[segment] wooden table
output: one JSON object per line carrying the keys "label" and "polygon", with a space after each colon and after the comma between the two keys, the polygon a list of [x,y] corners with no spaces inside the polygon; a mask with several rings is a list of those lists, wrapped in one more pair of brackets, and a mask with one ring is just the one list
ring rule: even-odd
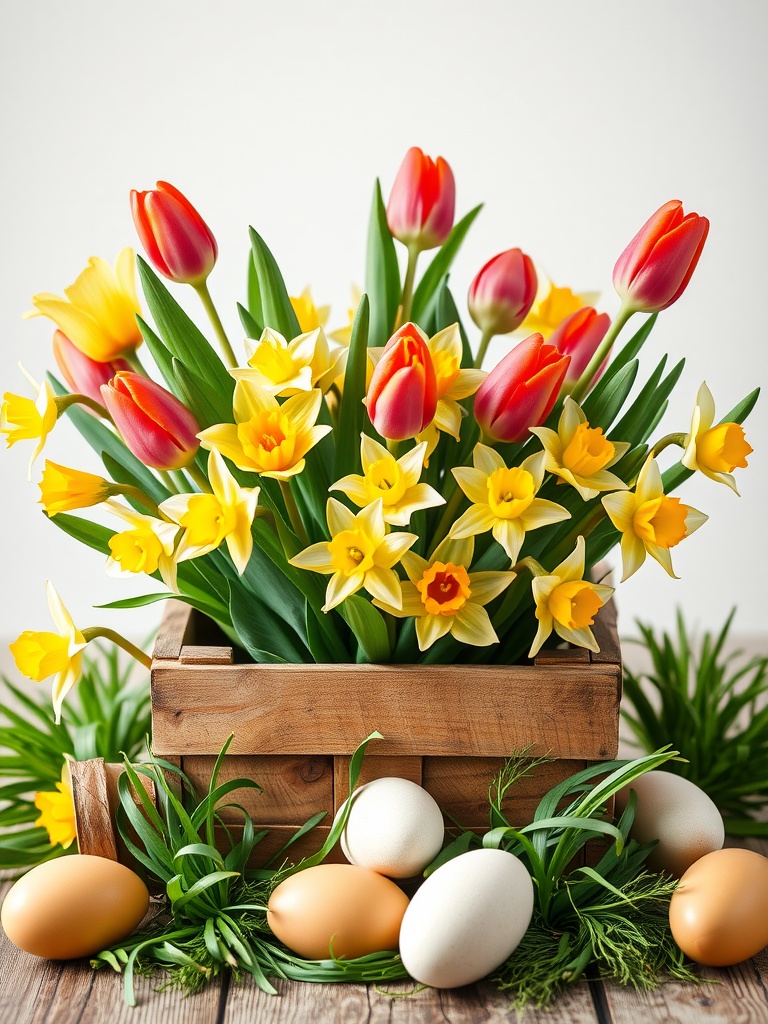
{"label": "wooden table", "polygon": [[[0,931],[0,1024],[246,1024],[274,1024],[472,1024],[496,1024],[518,1020],[505,995],[486,983],[455,990],[425,990],[399,1000],[365,985],[315,985],[278,982],[279,997],[265,996],[249,978],[236,985],[226,979],[187,999],[175,991],[157,992],[153,988],[160,980],[136,979],[138,1005],[132,1009],[124,1005],[121,978],[107,968],[93,972],[86,961],[50,962],[34,958],[16,949]],[[768,1024],[768,949],[753,960],[729,969],[701,969],[702,977],[717,983],[697,986],[669,982],[646,994],[599,982],[581,982],[556,1000],[547,1012],[529,1010],[524,1019],[529,1024],[649,1024],[656,1021],[671,1024]],[[744,845],[768,855],[768,842],[747,841]],[[410,991],[411,984],[393,983],[388,990],[400,994]]]}

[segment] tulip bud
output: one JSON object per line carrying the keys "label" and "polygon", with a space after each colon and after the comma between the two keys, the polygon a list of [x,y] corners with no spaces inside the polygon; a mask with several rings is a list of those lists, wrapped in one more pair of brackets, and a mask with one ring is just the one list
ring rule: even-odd
{"label": "tulip bud", "polygon": [[57,330],[53,337],[53,352],[61,374],[72,392],[85,395],[97,402],[102,403],[100,387],[105,384],[119,371],[127,371],[131,367],[124,359],[118,359],[108,362],[99,362],[91,358],[76,347],[62,331]]}
{"label": "tulip bud", "polygon": [[[560,353],[572,357],[565,378],[564,385],[568,390],[579,380],[610,326],[610,318],[606,313],[598,314],[593,307],[585,307],[568,316],[555,330],[549,338],[549,344],[553,345]],[[592,382],[596,382],[604,370],[606,362],[596,372]]]}
{"label": "tulip bud", "polygon": [[700,257],[709,229],[709,220],[694,213],[683,215],[682,202],[675,200],[665,204],[646,222],[619,258],[613,271],[613,284],[625,306],[635,311],[651,312],[660,311],[675,302],[686,288]]}
{"label": "tulip bud", "polygon": [[199,214],[182,193],[169,184],[161,181],[156,189],[143,192],[132,190],[130,196],[133,219],[142,244],[151,261],[159,272],[174,281],[198,286],[207,279],[217,259],[217,244],[211,232]]}
{"label": "tulip bud", "polygon": [[101,387],[102,400],[129,450],[146,465],[159,470],[178,469],[190,463],[198,450],[199,442],[196,436],[201,429],[192,413],[172,394],[152,380],[132,372],[118,372],[109,382]]}
{"label": "tulip bud", "polygon": [[437,387],[435,370],[425,336],[415,324],[409,322],[399,329],[388,342],[371,378],[366,400],[368,414],[377,431],[386,439],[401,440],[413,438],[431,423],[435,415],[437,404]]}
{"label": "tulip bud", "polygon": [[455,205],[455,184],[453,174],[447,162],[440,156],[435,162],[417,147],[412,147],[407,153],[396,176],[387,206],[387,221],[391,234],[404,244],[422,251],[442,245],[449,235],[453,225]]}
{"label": "tulip bud", "polygon": [[492,335],[509,333],[517,328],[526,317],[535,299],[537,290],[537,277],[532,260],[517,247],[501,253],[487,262],[475,277],[469,289],[468,302],[470,314],[475,324],[486,334]]}
{"label": "tulip bud", "polygon": [[476,393],[474,407],[475,416],[485,436],[498,441],[517,442],[526,439],[530,428],[543,424],[553,407],[570,364],[570,356],[561,354],[553,345],[545,344],[540,334],[534,334],[514,347],[489,374]]}

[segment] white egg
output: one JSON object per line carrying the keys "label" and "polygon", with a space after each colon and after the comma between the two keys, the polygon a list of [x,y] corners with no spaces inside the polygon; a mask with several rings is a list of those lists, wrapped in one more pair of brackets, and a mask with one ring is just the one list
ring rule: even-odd
{"label": "white egg", "polygon": [[400,934],[400,954],[406,970],[417,981],[438,988],[452,988],[472,983],[486,976],[505,961],[518,946],[529,925],[533,909],[533,885],[529,873],[517,857],[503,850],[479,849],[463,854],[447,862],[430,875],[412,897],[402,922]]}
{"label": "white egg", "polygon": [[367,868],[393,878],[409,878],[421,873],[441,849],[444,836],[444,825],[441,811],[433,797],[420,786],[408,780],[395,777],[375,779],[353,792],[349,815],[341,840],[342,850],[350,863]]}
{"label": "white egg", "polygon": [[724,827],[722,818],[716,806],[706,793],[692,782],[671,772],[656,769],[641,776],[618,793],[616,797],[617,813],[624,811],[631,788],[637,792],[637,807],[631,837],[642,843],[659,840],[647,862],[650,870],[667,872],[677,877],[681,877],[693,863],[704,855],[722,848],[724,840]]}

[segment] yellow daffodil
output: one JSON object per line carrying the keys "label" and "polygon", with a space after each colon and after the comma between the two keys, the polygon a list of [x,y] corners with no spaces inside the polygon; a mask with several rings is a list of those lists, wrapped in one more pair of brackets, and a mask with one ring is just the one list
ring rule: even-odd
{"label": "yellow daffodil", "polygon": [[237,368],[230,371],[237,380],[245,380],[276,396],[289,396],[319,388],[324,394],[336,377],[343,373],[347,354],[343,349],[331,352],[322,327],[300,335],[290,342],[277,332],[266,327],[257,343],[246,339],[247,368]]}
{"label": "yellow daffodil", "polygon": [[583,580],[585,565],[585,544],[583,536],[579,536],[574,551],[549,574],[539,567],[541,574],[535,573],[532,583],[538,629],[529,653],[530,658],[534,657],[553,630],[565,641],[597,653],[599,647],[590,628],[598,611],[610,598],[613,593],[613,588]]}
{"label": "yellow daffodil", "polygon": [[306,287],[299,297],[290,296],[290,302],[299,323],[300,331],[305,332],[311,332],[320,327],[324,327],[328,320],[330,309],[328,305],[317,307],[312,297],[310,288]]}
{"label": "yellow daffodil", "polygon": [[439,439],[439,430],[448,433],[458,441],[460,437],[462,410],[457,401],[475,393],[487,376],[487,372],[477,369],[461,369],[462,343],[458,324],[453,324],[426,341],[435,371],[438,401],[434,418],[427,428],[415,437],[417,442],[424,441],[428,442],[427,457],[435,448]]}
{"label": "yellow daffodil", "polygon": [[112,492],[112,485],[106,480],[96,475],[63,466],[53,462],[46,460],[42,478],[39,484],[41,494],[40,503],[51,518],[59,513],[89,507],[102,503]]}
{"label": "yellow daffodil", "polygon": [[253,549],[252,525],[256,512],[260,488],[241,488],[227,468],[224,460],[217,450],[211,450],[208,461],[208,478],[214,493],[203,493],[175,495],[160,504],[160,510],[168,519],[182,527],[184,531],[175,553],[175,561],[179,562],[198,557],[216,549],[224,541],[239,575],[245,571]]}
{"label": "yellow daffodil", "polygon": [[51,845],[60,845],[67,850],[76,838],[75,811],[68,762],[65,758],[60,781],[55,783],[55,791],[38,791],[34,798],[34,805],[41,813],[33,824],[46,829]]}
{"label": "yellow daffodil", "polygon": [[197,434],[203,448],[218,451],[241,469],[285,481],[304,470],[306,453],[331,430],[331,426],[315,425],[322,401],[322,392],[316,389],[291,396],[281,405],[269,392],[247,380],[239,380],[235,387],[233,405],[235,424],[218,424]]}
{"label": "yellow daffodil", "polygon": [[714,399],[707,385],[704,381],[698,391],[690,431],[683,441],[685,451],[680,462],[690,470],[698,470],[711,479],[729,486],[735,493],[739,494],[732,472],[735,467],[747,468],[747,457],[753,450],[746,440],[742,426],[734,421],[713,426],[715,415]]}
{"label": "yellow daffodil", "polygon": [[567,287],[559,287],[540,273],[537,296],[532,308],[519,329],[527,335],[540,332],[546,340],[565,319],[582,308],[595,305],[599,298],[599,292],[589,292],[578,294]]}
{"label": "yellow daffodil", "polygon": [[423,652],[449,631],[458,642],[476,646],[487,646],[499,641],[485,606],[502,592],[516,576],[513,572],[469,572],[474,546],[473,540],[456,541],[446,537],[429,561],[409,550],[402,559],[409,579],[399,584],[402,596],[400,604],[375,599],[373,604],[396,617],[414,617],[419,648]]}
{"label": "yellow daffodil", "polygon": [[456,467],[452,471],[462,490],[473,504],[453,525],[449,535],[458,540],[491,530],[496,541],[503,546],[512,562],[516,562],[527,531],[571,518],[569,512],[559,504],[535,497],[543,482],[545,453],[538,452],[524,460],[519,467],[508,468],[503,459],[494,449],[478,443],[473,452],[473,467]]}
{"label": "yellow daffodil", "polygon": [[418,482],[423,469],[427,446],[425,442],[417,445],[397,460],[386,448],[366,434],[362,434],[361,455],[363,475],[351,474],[342,478],[328,489],[342,491],[357,507],[364,508],[378,499],[382,500],[384,521],[390,525],[407,526],[413,513],[419,510],[444,504],[444,499],[433,487]]}
{"label": "yellow daffodil", "polygon": [[106,569],[108,574],[114,576],[142,573],[149,575],[159,571],[163,581],[170,590],[176,592],[176,558],[174,552],[175,541],[179,530],[178,525],[139,513],[109,498],[104,504],[106,508],[129,524],[130,529],[115,533],[109,540],[110,555],[107,560]]}
{"label": "yellow daffodil", "polygon": [[6,434],[6,444],[9,448],[19,440],[38,440],[30,460],[28,478],[31,478],[32,465],[44,446],[48,435],[56,424],[59,413],[54,392],[46,380],[39,386],[21,365],[22,372],[34,389],[36,394],[32,399],[6,392],[3,397],[2,407],[0,411],[0,433]]}
{"label": "yellow daffodil", "polygon": [[52,584],[47,582],[47,593],[50,612],[58,632],[25,631],[9,647],[19,671],[25,676],[39,682],[55,674],[52,690],[52,699],[56,724],[60,722],[62,704],[66,695],[79,679],[81,674],[82,651],[88,642],[81,631],[76,626]]}
{"label": "yellow daffodil", "polygon": [[52,320],[80,351],[99,362],[108,362],[141,345],[142,337],[135,316],[141,312],[135,286],[134,252],[126,247],[118,255],[114,271],[103,259],[92,257],[87,266],[72,285],[64,289],[66,300],[49,293],[39,293],[32,300],[35,310],[25,316],[43,315]]}
{"label": "yellow daffodil", "polygon": [[355,285],[351,285],[352,304],[347,310],[347,315],[348,321],[346,325],[328,334],[329,339],[343,346],[348,348],[350,344],[352,327],[363,293],[361,289]]}
{"label": "yellow daffodil", "polygon": [[603,496],[602,503],[612,523],[622,533],[621,546],[623,565],[622,582],[631,576],[643,563],[648,553],[659,562],[669,575],[675,577],[671,562],[670,549],[703,525],[709,517],[689,506],[681,503],[680,499],[665,495],[660,471],[654,456],[649,456],[640,472],[634,492],[616,493]]}
{"label": "yellow daffodil", "polygon": [[328,611],[362,588],[374,597],[396,606],[400,599],[400,580],[393,567],[400,561],[404,553],[418,538],[413,534],[403,532],[387,533],[381,499],[377,499],[356,515],[335,498],[329,498],[327,505],[327,521],[331,536],[331,541],[313,544],[290,560],[292,565],[323,574],[332,574],[326,593],[326,602],[322,611]]}
{"label": "yellow daffodil", "polygon": [[622,458],[630,446],[629,442],[612,442],[605,437],[601,428],[590,426],[585,415],[579,405],[567,395],[556,431],[545,427],[532,427],[531,432],[541,439],[546,454],[545,469],[575,488],[585,501],[595,497],[602,491],[626,489],[627,485],[608,469]]}

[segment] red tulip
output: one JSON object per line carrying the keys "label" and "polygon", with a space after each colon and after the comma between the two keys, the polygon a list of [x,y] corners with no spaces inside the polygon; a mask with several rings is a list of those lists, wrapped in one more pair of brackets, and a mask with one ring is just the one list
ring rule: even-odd
{"label": "red tulip", "polygon": [[146,465],[161,470],[177,469],[189,464],[200,446],[197,437],[200,427],[192,413],[168,391],[150,379],[134,372],[118,372],[109,382],[101,387],[102,400],[129,450]]}
{"label": "red tulip", "polygon": [[[549,344],[555,346],[560,353],[572,357],[565,378],[565,386],[571,386],[579,380],[610,326],[610,317],[606,313],[598,314],[593,307],[584,307],[567,317],[555,330],[549,338]],[[593,384],[599,378],[607,363],[603,363],[593,378]]]}
{"label": "red tulip", "polygon": [[542,334],[533,334],[513,348],[489,374],[476,393],[474,407],[475,416],[484,434],[493,440],[511,442],[523,441],[527,436],[530,428],[541,425],[550,413],[558,396],[570,362],[570,356],[561,354],[552,344],[544,344]]}
{"label": "red tulip", "polygon": [[537,277],[532,260],[517,247],[498,254],[486,263],[475,277],[469,289],[468,304],[471,317],[477,326],[486,334],[506,334],[516,329],[526,317],[535,299],[538,284]]}
{"label": "red tulip", "polygon": [[613,271],[613,283],[625,306],[635,311],[654,312],[664,309],[676,301],[685,289],[697,264],[709,230],[709,220],[694,213],[683,215],[682,202],[675,200],[665,204],[643,226],[619,258]]}
{"label": "red tulip", "polygon": [[156,190],[141,192],[132,189],[130,196],[133,219],[143,246],[156,269],[171,280],[198,286],[208,277],[217,259],[217,244],[211,232],[199,214],[182,193],[168,183],[159,181]]}
{"label": "red tulip", "polygon": [[407,153],[401,165],[394,182],[387,207],[387,222],[392,235],[406,245],[421,251],[441,245],[447,238],[453,226],[455,203],[455,184],[453,174],[447,162],[440,156],[435,162],[417,147],[412,147]]}
{"label": "red tulip", "polygon": [[377,431],[386,439],[401,440],[413,438],[431,423],[435,415],[437,404],[437,387],[435,370],[425,336],[415,324],[409,322],[399,329],[388,342],[371,378],[366,401],[368,414]]}
{"label": "red tulip", "polygon": [[129,364],[124,359],[117,359],[110,362],[98,362],[79,350],[62,331],[57,330],[53,337],[53,352],[61,374],[72,392],[85,395],[97,402],[102,403],[100,387],[107,382],[119,371],[130,370]]}

